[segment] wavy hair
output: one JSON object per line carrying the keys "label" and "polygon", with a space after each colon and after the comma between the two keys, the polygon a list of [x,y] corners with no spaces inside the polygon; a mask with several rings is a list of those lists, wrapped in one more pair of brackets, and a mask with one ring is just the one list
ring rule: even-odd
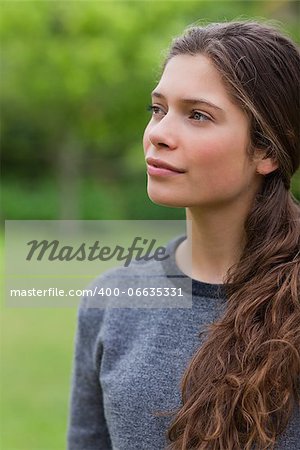
{"label": "wavy hair", "polygon": [[182,406],[176,413],[168,432],[170,450],[234,450],[267,449],[274,448],[278,435],[284,431],[293,412],[300,399],[300,304],[299,300],[300,276],[300,207],[289,190],[291,177],[299,166],[300,154],[299,132],[300,120],[300,58],[298,49],[293,42],[271,26],[254,22],[229,22],[189,28],[182,37],[174,38],[165,63],[177,55],[185,54],[194,55],[201,54],[207,56],[221,75],[231,97],[249,116],[251,136],[250,156],[254,154],[254,149],[260,149],[278,162],[278,169],[265,177],[245,223],[246,243],[240,260],[228,273],[225,285],[227,291],[225,312],[217,321],[207,327],[206,338],[189,363],[182,380]]}

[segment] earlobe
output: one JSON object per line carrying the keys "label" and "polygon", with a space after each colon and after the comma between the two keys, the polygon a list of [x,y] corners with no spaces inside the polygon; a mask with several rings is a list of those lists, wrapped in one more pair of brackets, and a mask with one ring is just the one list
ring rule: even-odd
{"label": "earlobe", "polygon": [[275,171],[278,167],[279,166],[277,160],[274,156],[273,152],[269,149],[264,149],[256,148],[255,151],[254,156],[254,160],[256,164],[256,172],[264,176],[265,176]]}
{"label": "earlobe", "polygon": [[257,163],[257,173],[258,173],[265,176],[273,172],[277,169],[278,169],[278,165],[277,161],[270,157],[266,157],[262,159],[260,159]]}

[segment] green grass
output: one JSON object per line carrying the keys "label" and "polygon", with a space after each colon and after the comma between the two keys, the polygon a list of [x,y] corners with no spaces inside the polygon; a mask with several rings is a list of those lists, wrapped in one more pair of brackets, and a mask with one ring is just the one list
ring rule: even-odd
{"label": "green grass", "polygon": [[[0,450],[64,450],[66,445],[66,437],[70,387],[77,308],[8,308],[3,300],[0,311],[1,347],[0,365],[1,369],[0,384]],[[122,241],[129,245],[132,241],[133,225],[128,230],[123,224]],[[159,237],[163,243],[170,239],[170,228],[162,228]],[[152,224],[149,229],[144,224],[145,236],[155,232]],[[0,242],[0,249],[4,246]]]}
{"label": "green grass", "polygon": [[66,446],[66,434],[74,335],[76,323],[76,309],[50,308],[31,309],[27,308],[7,308],[2,301],[0,312],[1,341],[0,366],[1,370],[0,385],[0,450],[64,450]]}

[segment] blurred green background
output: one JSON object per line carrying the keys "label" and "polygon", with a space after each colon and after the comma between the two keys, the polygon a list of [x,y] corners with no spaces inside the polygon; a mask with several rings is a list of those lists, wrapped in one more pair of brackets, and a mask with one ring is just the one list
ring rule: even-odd
{"label": "blurred green background", "polygon": [[[146,177],[142,147],[142,134],[149,117],[146,107],[150,100],[150,93],[159,76],[159,65],[172,37],[182,32],[186,26],[198,20],[203,22],[250,18],[274,20],[299,43],[300,41],[299,14],[300,1],[279,0],[243,1],[145,1],[1,1],[0,31],[1,47],[2,219],[179,219],[184,217],[184,210],[162,207],[152,204],[146,194]],[[65,439],[73,342],[77,311],[60,309],[11,309],[1,306],[1,345],[0,450],[64,450]],[[293,192],[300,199],[300,175],[294,177]]]}

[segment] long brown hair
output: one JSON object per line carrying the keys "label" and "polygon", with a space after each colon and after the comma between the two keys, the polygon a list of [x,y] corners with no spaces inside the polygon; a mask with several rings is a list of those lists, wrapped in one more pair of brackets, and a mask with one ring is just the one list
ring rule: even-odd
{"label": "long brown hair", "polygon": [[255,22],[231,22],[189,28],[185,34],[173,41],[165,65],[176,55],[185,54],[195,55],[204,54],[210,59],[221,75],[231,97],[250,117],[251,141],[250,151],[259,148],[278,162],[278,169],[265,177],[245,224],[246,244],[239,262],[229,271],[226,281],[226,310],[221,318],[207,327],[207,335],[204,343],[195,354],[185,372],[182,382],[182,405],[168,430],[169,448],[173,450],[204,449],[217,450],[266,449],[273,448],[278,435],[283,432],[299,399],[300,359],[300,275],[300,223],[299,206],[289,190],[290,179],[299,166],[300,154],[299,142],[300,94],[300,57],[296,45],[273,27]]}

